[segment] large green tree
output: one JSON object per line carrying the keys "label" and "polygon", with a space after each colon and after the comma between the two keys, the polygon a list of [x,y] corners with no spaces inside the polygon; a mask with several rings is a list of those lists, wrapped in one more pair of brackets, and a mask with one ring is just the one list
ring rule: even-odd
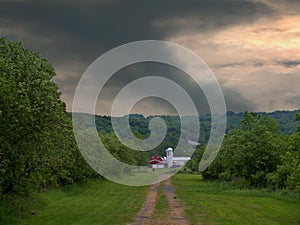
{"label": "large green tree", "polygon": [[207,170],[202,173],[205,178],[220,178],[226,180],[243,180],[247,185],[256,186],[265,186],[267,182],[267,178],[266,175],[276,170],[276,166],[280,163],[280,156],[285,146],[279,133],[279,127],[275,121],[269,117],[246,112],[241,125],[241,129],[237,129],[231,132],[225,137],[223,145],[216,159],[213,163]]}
{"label": "large green tree", "polygon": [[[276,171],[272,172],[268,177],[268,181],[270,186],[274,188],[287,188],[295,190],[300,191],[300,126],[296,133],[288,137],[287,142],[287,146],[286,150],[281,157],[281,163],[277,166]],[[300,120],[300,114],[296,114],[296,120]]]}
{"label": "large green tree", "polygon": [[39,54],[33,52],[22,47],[21,43],[8,41],[4,38],[0,38],[0,147],[0,194],[10,194],[25,195],[41,186],[46,186],[50,184],[63,184],[71,182],[80,177],[75,169],[77,162],[83,162],[81,156],[78,151],[73,138],[70,120],[65,110],[65,105],[60,99],[60,93],[55,83],[51,80],[56,73],[50,63],[46,60],[41,58]]}

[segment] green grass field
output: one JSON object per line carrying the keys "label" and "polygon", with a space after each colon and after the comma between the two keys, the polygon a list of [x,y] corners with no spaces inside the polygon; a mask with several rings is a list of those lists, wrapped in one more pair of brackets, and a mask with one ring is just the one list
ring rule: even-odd
{"label": "green grass field", "polygon": [[167,215],[166,214],[168,211],[168,206],[166,197],[164,193],[163,192],[163,181],[159,187],[158,186],[157,197],[157,201],[155,207],[154,213],[153,214],[153,218],[160,218],[165,219]]}
{"label": "green grass field", "polygon": [[[212,224],[237,225],[256,224],[260,225],[275,224],[300,224],[300,194],[296,194],[272,193],[265,190],[246,190],[234,189],[232,185],[213,182],[203,181],[199,175],[194,175],[178,174],[171,179],[175,187],[175,194],[185,207],[186,214],[191,224]],[[110,225],[127,224],[133,222],[145,199],[149,187],[135,187],[120,185],[104,180],[92,180],[84,183],[73,185],[58,189],[49,190],[39,194],[42,203],[33,208],[34,215],[29,215],[25,218],[19,221],[18,225]],[[163,195],[162,185],[158,190],[159,199],[155,208],[154,218],[162,218],[167,208],[166,200]]]}
{"label": "green grass field", "polygon": [[191,224],[207,224],[242,225],[248,224],[259,225],[269,225],[300,224],[300,194],[296,194],[272,193],[265,190],[245,190],[235,189],[229,184],[222,184],[214,182],[203,181],[199,175],[192,175],[178,174],[171,179],[175,187],[175,192],[185,207],[187,216]]}
{"label": "green grass field", "polygon": [[78,184],[58,189],[51,190],[41,194],[40,197],[43,203],[41,208],[32,209],[37,213],[35,215],[31,215],[19,222],[19,225],[98,225],[102,224],[105,225],[124,224],[133,222],[145,199],[148,188],[146,187],[133,187],[116,184],[105,180],[94,180],[82,184]]}

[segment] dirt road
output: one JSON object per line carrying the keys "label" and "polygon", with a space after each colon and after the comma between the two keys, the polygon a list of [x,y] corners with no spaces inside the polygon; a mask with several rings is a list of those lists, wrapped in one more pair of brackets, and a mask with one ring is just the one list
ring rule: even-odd
{"label": "dirt road", "polygon": [[[160,225],[188,225],[189,223],[186,218],[183,207],[181,206],[174,193],[174,186],[172,185],[171,178],[162,183],[157,183],[151,186],[147,195],[144,203],[141,209],[136,218],[134,225],[151,225],[155,224]],[[153,215],[155,210],[156,202],[157,204],[158,189],[160,185],[163,185],[163,194],[165,195],[167,204],[168,206],[166,212],[163,212],[164,216],[163,218],[158,218]]]}

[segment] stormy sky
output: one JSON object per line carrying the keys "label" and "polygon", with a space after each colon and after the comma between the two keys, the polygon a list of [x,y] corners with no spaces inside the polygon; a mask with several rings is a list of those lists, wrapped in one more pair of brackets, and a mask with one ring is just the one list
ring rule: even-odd
{"label": "stormy sky", "polygon": [[[61,99],[67,103],[67,111],[71,111],[73,98],[76,87],[82,75],[89,65],[98,57],[110,49],[129,42],[143,40],[162,40],[177,43],[193,51],[201,57],[215,74],[220,84],[224,94],[227,110],[238,112],[247,110],[252,111],[264,111],[300,109],[300,0],[190,0],[185,1],[175,0],[151,1],[147,0],[48,0],[0,0],[0,34],[11,40],[21,41],[25,47],[38,52],[52,63],[57,73],[53,80],[57,83],[62,93]],[[180,83],[195,101],[199,111],[204,112],[208,111],[206,99],[200,89],[187,79],[183,72],[169,66],[151,63],[129,66],[116,73],[106,85],[96,107],[97,114],[109,114],[114,99],[123,86],[141,76],[147,76],[161,74]],[[174,113],[174,107],[161,99],[149,98],[140,102],[133,108],[132,112],[148,114],[155,114]]]}

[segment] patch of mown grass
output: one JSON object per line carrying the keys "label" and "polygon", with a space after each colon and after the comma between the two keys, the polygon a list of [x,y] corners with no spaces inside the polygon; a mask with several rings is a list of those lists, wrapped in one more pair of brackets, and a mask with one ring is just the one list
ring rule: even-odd
{"label": "patch of mown grass", "polygon": [[43,203],[41,201],[35,194],[33,194],[29,196],[25,198],[26,197],[14,196],[1,196],[0,201],[0,224],[3,225],[14,225],[23,217],[35,212],[31,209],[41,207]]}
{"label": "patch of mown grass", "polygon": [[281,224],[300,224],[300,194],[285,191],[279,192],[273,192],[266,190],[258,190],[236,189],[232,184],[207,181],[203,181],[200,175],[177,174],[172,179],[175,189],[176,194],[184,204],[186,207],[186,214],[192,224],[224,224],[228,225],[253,224]]}
{"label": "patch of mown grass", "polygon": [[147,193],[148,187],[135,187],[116,184],[106,180],[92,180],[79,184],[75,184],[58,189],[48,190],[38,196],[44,203],[42,207],[34,209],[36,215],[31,215],[19,221],[18,225],[72,225],[76,225],[123,224],[129,223],[134,221],[136,215],[140,209]]}
{"label": "patch of mown grass", "polygon": [[164,184],[162,182],[158,188],[157,195],[157,203],[156,201],[155,209],[153,214],[153,218],[159,218],[164,219],[166,218],[168,214],[168,210],[169,210],[167,201],[166,196],[163,189],[164,188]]}

